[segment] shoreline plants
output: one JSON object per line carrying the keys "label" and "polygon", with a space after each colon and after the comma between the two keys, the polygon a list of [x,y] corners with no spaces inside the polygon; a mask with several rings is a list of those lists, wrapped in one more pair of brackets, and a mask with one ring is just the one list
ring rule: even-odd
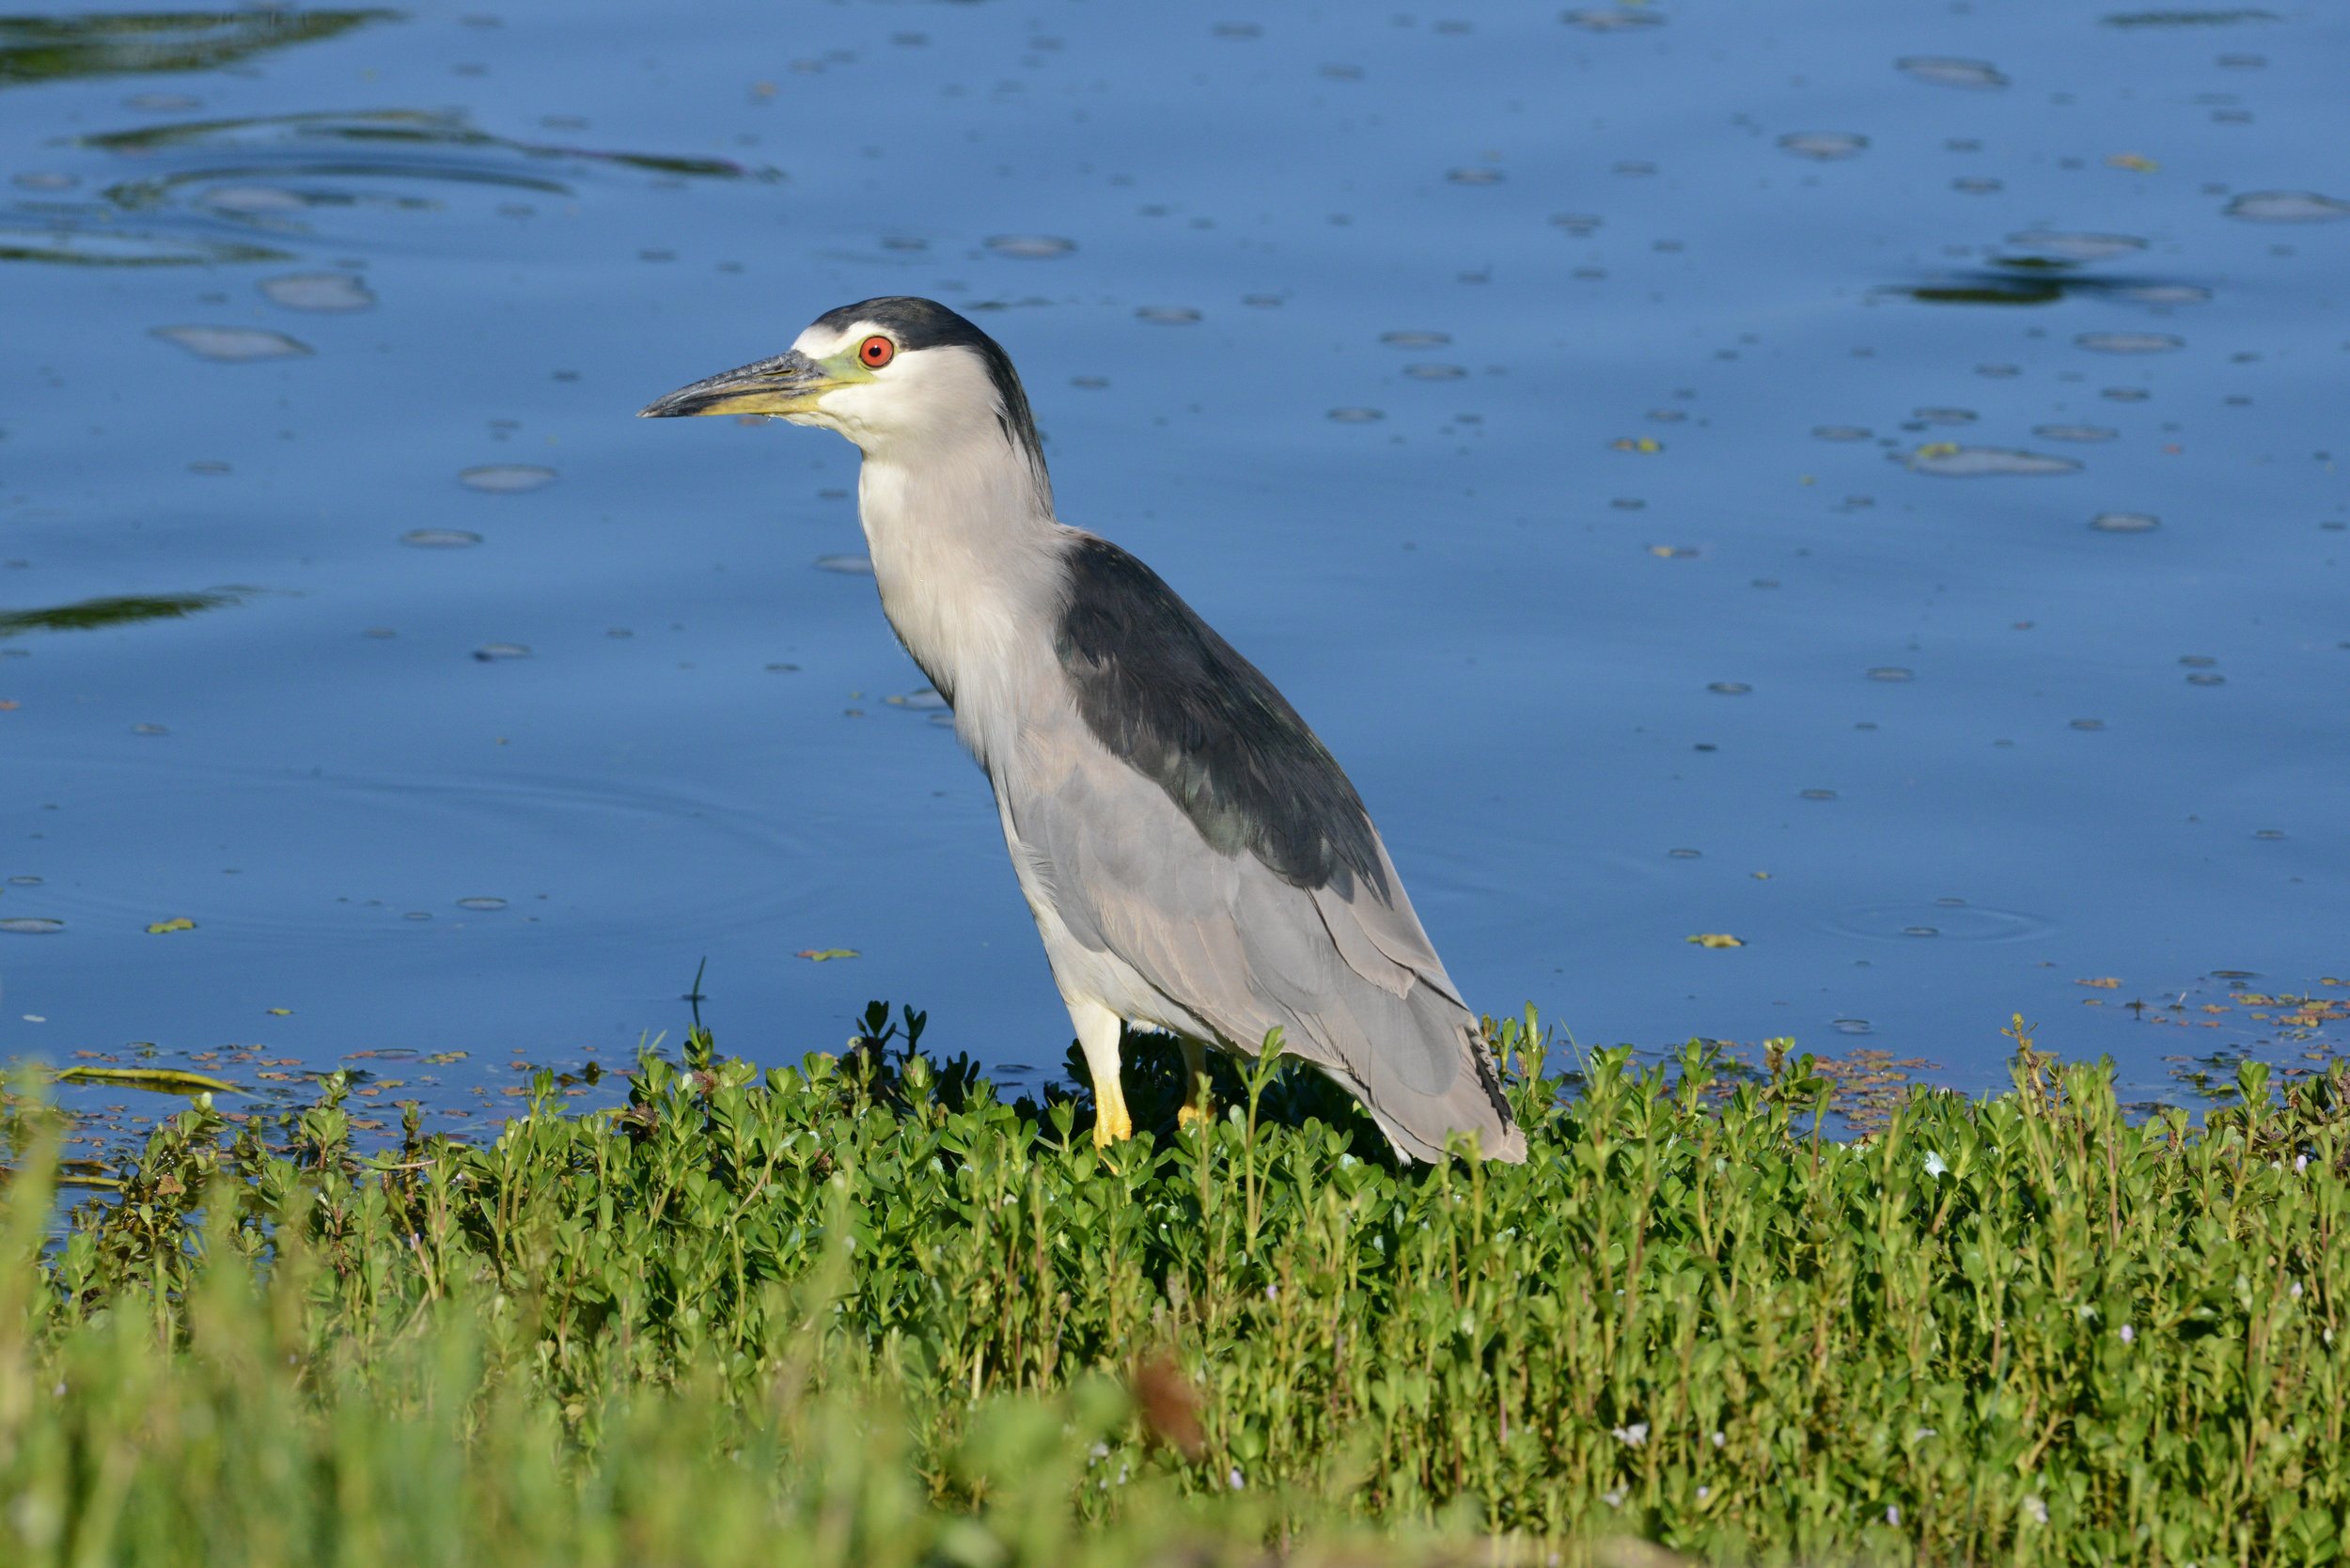
{"label": "shoreline plants", "polygon": [[1578,1562],[1637,1539],[1702,1560],[2209,1564],[2337,1561],[2350,1504],[2343,1444],[2350,1073],[2339,1064],[2277,1092],[2253,1064],[2231,1107],[2132,1120],[2099,1066],[2054,1067],[2021,1033],[2011,1090],[1987,1100],[1916,1090],[1862,1141],[1823,1137],[1826,1086],[1801,1056],[1737,1082],[1700,1046],[1666,1071],[1595,1052],[1560,1094],[1532,1015],[1496,1027],[1531,1148],[1527,1165],[1396,1168],[1351,1105],[1308,1072],[1221,1067],[1213,1125],[1176,1135],[1177,1054],[1137,1041],[1126,1085],[1145,1136],[1104,1155],[1090,1148],[1083,1093],[1006,1105],[967,1060],[931,1061],[879,1007],[849,1051],[763,1072],[692,1037],[680,1062],[645,1058],[619,1111],[575,1114],[543,1077],[530,1110],[479,1147],[423,1134],[360,1153],[334,1079],[308,1109],[233,1129],[202,1100],[157,1126],[118,1191],[57,1219],[55,1117],[24,1098],[0,1121],[12,1175],[0,1201],[0,1561],[45,1564],[892,1564]]}

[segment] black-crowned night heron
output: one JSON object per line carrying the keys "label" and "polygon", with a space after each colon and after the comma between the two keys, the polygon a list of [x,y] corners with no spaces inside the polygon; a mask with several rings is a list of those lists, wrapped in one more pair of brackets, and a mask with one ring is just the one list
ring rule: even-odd
{"label": "black-crowned night heron", "polygon": [[861,448],[860,513],[885,612],[907,651],[952,708],[957,732],[990,776],[1011,858],[1095,1085],[1097,1144],[1132,1136],[1119,1072],[1123,1025],[1164,1030],[1181,1039],[1193,1088],[1180,1119],[1198,1118],[1206,1046],[1254,1057],[1269,1033],[1355,1094],[1403,1156],[1436,1159],[1453,1134],[1473,1135],[1485,1156],[1522,1161],[1526,1152],[1480,1028],[1426,935],[1355,789],[1290,703],[1149,568],[1111,541],[1058,522],[1029,403],[1005,351],[967,320],[932,300],[894,296],[846,306],[818,318],[785,353],[691,384],[641,410],[643,416],[759,414],[839,432]]}

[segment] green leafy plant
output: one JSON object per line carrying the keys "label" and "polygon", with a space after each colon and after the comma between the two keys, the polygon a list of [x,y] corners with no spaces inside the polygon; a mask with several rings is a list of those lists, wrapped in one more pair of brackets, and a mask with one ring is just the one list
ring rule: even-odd
{"label": "green leafy plant", "polygon": [[1575,1560],[1612,1537],[1638,1537],[1710,1560],[2328,1562],[2340,1557],[2350,1480],[2342,1465],[2346,1072],[2275,1086],[2247,1063],[2237,1103],[2204,1119],[2125,1117],[2101,1067],[2057,1065],[2017,1025],[2014,1088],[1988,1101],[1913,1090],[1865,1141],[1825,1137],[1827,1082],[1782,1046],[1757,1076],[1694,1044],[1668,1070],[1594,1051],[1560,1097],[1534,1016],[1492,1026],[1530,1147],[1526,1165],[1397,1168],[1344,1096],[1272,1054],[1246,1073],[1218,1064],[1214,1120],[1178,1134],[1179,1055],[1137,1038],[1126,1085],[1141,1136],[1097,1154],[1082,1090],[1006,1105],[970,1060],[921,1055],[922,1014],[876,1005],[849,1050],[762,1072],[697,1031],[676,1062],[646,1058],[617,1111],[575,1115],[543,1074],[529,1111],[478,1147],[422,1134],[361,1153],[330,1077],[311,1108],[234,1130],[202,1102],[160,1124],[115,1193],[53,1230],[47,1122],[19,1107],[0,1293],[0,1560],[14,1562],[1010,1563],[1311,1560]]}

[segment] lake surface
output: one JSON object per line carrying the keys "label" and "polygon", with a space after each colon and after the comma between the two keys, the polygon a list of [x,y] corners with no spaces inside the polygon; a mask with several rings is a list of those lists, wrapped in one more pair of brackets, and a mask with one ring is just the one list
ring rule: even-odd
{"label": "lake surface", "polygon": [[1535,1002],[1584,1044],[1790,1036],[1817,1052],[1878,1051],[1968,1090],[2001,1082],[2012,1012],[2064,1055],[2112,1054],[2133,1096],[2182,1097],[2182,1057],[2311,1062],[2338,1040],[2350,961],[2349,182],[2341,109],[2350,24],[2320,0],[2199,12],[2057,3],[1370,7],[468,2],[454,8],[18,14],[0,35],[0,1055],[213,1060],[281,1088],[339,1063],[374,1073],[368,1093],[492,1115],[525,1063],[623,1062],[646,1035],[682,1033],[696,974],[722,1047],[773,1061],[839,1044],[869,996],[927,1007],[932,1043],[1033,1085],[1058,1073],[1070,1030],[1006,862],[990,798],[874,602],[845,442],[777,424],[633,419],[654,395],[785,346],[820,311],[875,293],[927,293],[975,315],[1011,352],[1043,426],[1063,514],[1137,551],[1280,683],[1350,769],[1468,998],[1490,1011]]}

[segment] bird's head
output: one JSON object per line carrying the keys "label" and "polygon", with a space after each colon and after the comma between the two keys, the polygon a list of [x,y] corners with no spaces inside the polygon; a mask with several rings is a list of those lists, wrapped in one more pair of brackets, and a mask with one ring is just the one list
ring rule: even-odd
{"label": "bird's head", "polygon": [[1042,459],[1027,400],[1009,358],[998,344],[966,319],[937,302],[916,297],[882,297],[830,310],[805,329],[786,353],[689,384],[638,411],[643,418],[709,415],[760,415],[837,431],[872,457],[959,449],[974,440],[1003,443],[1042,475]]}

